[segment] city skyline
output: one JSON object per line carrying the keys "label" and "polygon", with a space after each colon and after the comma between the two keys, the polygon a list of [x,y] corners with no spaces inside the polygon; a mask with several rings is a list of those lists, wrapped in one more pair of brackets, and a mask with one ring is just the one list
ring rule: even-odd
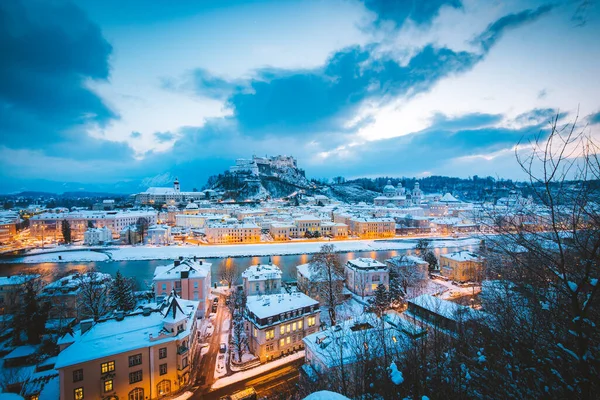
{"label": "city skyline", "polygon": [[309,177],[425,176],[429,175],[521,177],[514,159],[514,145],[541,132],[543,136],[549,120],[558,114],[560,123],[572,122],[579,112],[579,123],[593,136],[600,134],[600,105],[594,96],[600,89],[597,73],[600,56],[600,7],[593,1],[512,1],[490,4],[474,1],[433,1],[425,6],[410,2],[348,1],[303,1],[281,2],[264,1],[188,2],[166,7],[138,2],[58,2],[18,1],[0,5],[0,40],[6,57],[0,68],[0,193],[27,190],[92,190],[116,186],[132,193],[146,186],[170,185],[175,175],[191,188],[204,184],[208,176],[225,171],[236,158],[248,158],[255,154],[292,154]]}

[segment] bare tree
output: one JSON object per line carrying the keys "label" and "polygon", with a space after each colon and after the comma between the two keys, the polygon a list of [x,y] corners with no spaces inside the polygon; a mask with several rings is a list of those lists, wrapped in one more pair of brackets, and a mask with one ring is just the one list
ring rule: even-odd
{"label": "bare tree", "polygon": [[229,288],[231,288],[237,277],[237,273],[235,264],[228,259],[222,260],[219,266],[219,272],[218,270],[220,280],[227,282]]}
{"label": "bare tree", "polygon": [[317,285],[319,297],[324,305],[328,308],[329,317],[332,325],[336,325],[336,307],[342,303],[342,295],[344,271],[344,267],[335,251],[335,246],[331,244],[327,244],[322,246],[319,252],[314,254],[310,262],[311,282]]}
{"label": "bare tree", "polygon": [[77,302],[80,319],[91,318],[95,320],[99,319],[110,311],[110,300],[109,296],[110,286],[112,279],[110,275],[101,273],[92,269],[82,274],[77,277],[78,290],[77,295],[78,299]]}

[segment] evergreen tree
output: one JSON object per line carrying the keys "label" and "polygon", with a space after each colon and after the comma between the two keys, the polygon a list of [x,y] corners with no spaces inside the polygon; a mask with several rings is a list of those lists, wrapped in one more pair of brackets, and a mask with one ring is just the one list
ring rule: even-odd
{"label": "evergreen tree", "polygon": [[130,311],[134,309],[136,304],[135,298],[133,292],[133,286],[131,281],[123,276],[118,270],[115,277],[112,283],[110,291],[111,296],[112,300],[112,307],[117,310],[126,311]]}
{"label": "evergreen tree", "polygon": [[429,265],[429,272],[434,271],[439,269],[438,266],[438,262],[437,258],[433,252],[431,251],[427,251],[423,257],[423,258]]}
{"label": "evergreen tree", "polygon": [[24,285],[23,300],[21,306],[13,320],[13,336],[15,344],[21,343],[21,335],[24,331],[27,337],[27,342],[31,344],[39,344],[45,331],[45,325],[48,318],[49,304],[41,301],[38,295],[39,283],[38,279],[34,279],[27,281]]}
{"label": "evergreen tree", "polygon": [[379,284],[377,288],[374,293],[374,297],[369,300],[370,308],[376,315],[380,317],[384,312],[386,310],[390,307],[390,298],[389,293],[384,284]]}
{"label": "evergreen tree", "polygon": [[63,220],[61,224],[61,228],[63,237],[65,243],[71,243],[71,228],[69,223],[67,220]]}

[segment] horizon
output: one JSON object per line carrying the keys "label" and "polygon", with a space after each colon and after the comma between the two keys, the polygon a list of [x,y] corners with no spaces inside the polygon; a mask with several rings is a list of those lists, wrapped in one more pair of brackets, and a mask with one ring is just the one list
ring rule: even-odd
{"label": "horizon", "polygon": [[0,83],[0,194],[27,191],[104,191],[109,187],[130,194],[151,186],[165,186],[177,176],[190,187],[202,187],[209,176],[224,172],[238,158],[249,158],[253,154],[293,154],[308,176],[315,178],[397,176],[498,176],[515,181],[524,178],[514,158],[515,144],[547,135],[550,121],[556,116],[560,127],[578,119],[578,127],[596,139],[600,133],[600,83],[596,75],[600,53],[600,7],[594,2],[509,1],[491,4],[473,0],[436,1],[428,7],[374,0],[294,1],[287,2],[261,1],[190,2],[168,6],[133,1],[124,6],[117,1],[91,2],[20,0],[0,5],[6,23],[0,31],[0,41],[6,48]]}

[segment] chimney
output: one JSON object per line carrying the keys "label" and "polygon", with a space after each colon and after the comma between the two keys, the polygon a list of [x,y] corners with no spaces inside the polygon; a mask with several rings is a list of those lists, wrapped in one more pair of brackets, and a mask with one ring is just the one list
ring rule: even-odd
{"label": "chimney", "polygon": [[175,260],[174,262],[174,266],[176,267],[180,265],[180,260]]}
{"label": "chimney", "polygon": [[116,321],[123,321],[124,317],[123,311],[116,311],[115,313],[115,317]]}
{"label": "chimney", "polygon": [[93,319],[87,319],[80,322],[80,326],[81,334],[83,334],[89,330],[93,325],[94,321]]}
{"label": "chimney", "polygon": [[144,307],[143,310],[143,316],[150,316],[151,313],[151,309],[148,307]]}
{"label": "chimney", "polygon": [[184,257],[183,256],[179,256],[179,260],[182,261],[183,261]]}

